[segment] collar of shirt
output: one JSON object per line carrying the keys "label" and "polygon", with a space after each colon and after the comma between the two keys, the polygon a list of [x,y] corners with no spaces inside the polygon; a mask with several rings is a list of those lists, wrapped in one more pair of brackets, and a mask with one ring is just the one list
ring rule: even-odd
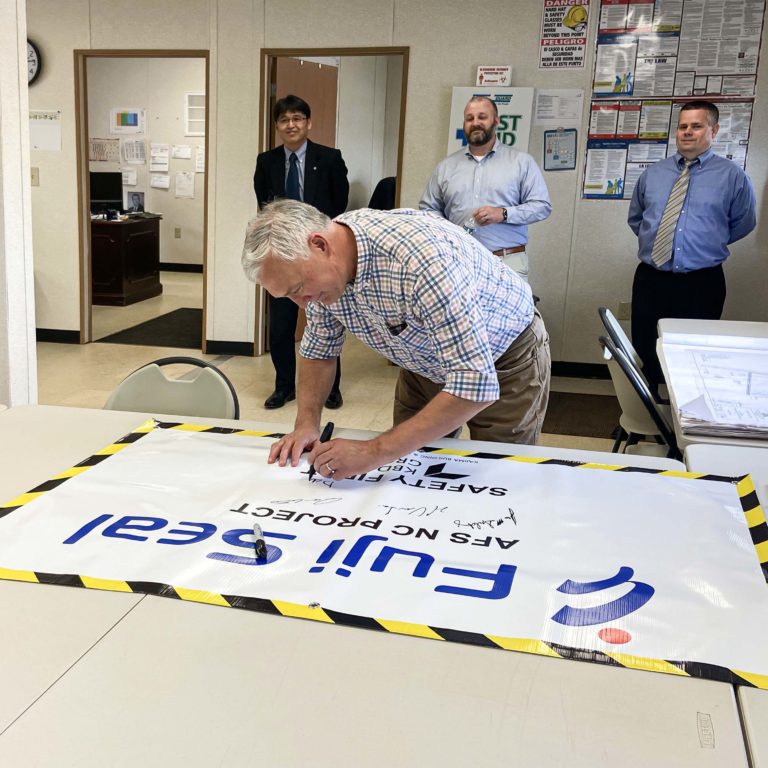
{"label": "collar of shirt", "polygon": [[499,146],[499,141],[497,137],[494,145],[486,154],[481,157],[474,156],[469,149],[469,144],[465,152],[465,156],[472,160],[479,163],[495,154],[498,146]]}
{"label": "collar of shirt", "polygon": [[[299,164],[303,169],[306,154],[307,150],[307,141],[305,140],[301,147],[298,148],[295,152]],[[290,156],[294,151],[288,149],[287,147],[283,146],[285,154],[285,160],[288,165],[290,158]]]}
{"label": "collar of shirt", "polygon": [[[691,168],[692,168],[696,165],[696,161],[699,161],[699,164],[703,165],[713,157],[715,153],[713,151],[711,147],[695,158]],[[685,158],[677,151],[674,156],[678,169],[682,169]]]}

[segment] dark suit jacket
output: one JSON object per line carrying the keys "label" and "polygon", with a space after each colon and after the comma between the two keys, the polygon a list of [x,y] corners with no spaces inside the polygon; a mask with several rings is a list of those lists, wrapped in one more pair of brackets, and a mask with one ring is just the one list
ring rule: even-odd
{"label": "dark suit jacket", "polygon": [[[308,139],[305,161],[304,188],[304,202],[312,205],[332,218],[344,212],[348,203],[349,187],[347,176],[347,169],[339,150],[316,144]],[[283,145],[258,155],[254,177],[254,187],[259,206],[262,207],[276,198],[285,197],[285,153]]]}

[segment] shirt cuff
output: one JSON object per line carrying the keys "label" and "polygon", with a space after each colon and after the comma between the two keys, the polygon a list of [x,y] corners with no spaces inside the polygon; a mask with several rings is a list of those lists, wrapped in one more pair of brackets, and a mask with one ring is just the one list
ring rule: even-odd
{"label": "shirt cuff", "polygon": [[496,373],[490,374],[476,371],[449,372],[443,391],[456,397],[477,402],[486,402],[499,400],[500,389]]}

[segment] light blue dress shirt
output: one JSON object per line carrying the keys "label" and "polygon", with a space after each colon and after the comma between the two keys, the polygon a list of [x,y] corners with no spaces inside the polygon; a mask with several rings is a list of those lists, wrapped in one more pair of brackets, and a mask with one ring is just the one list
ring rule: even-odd
{"label": "light blue dress shirt", "polygon": [[[683,273],[715,266],[723,262],[729,255],[728,244],[740,240],[752,231],[756,225],[755,194],[749,177],[734,162],[716,155],[711,148],[700,155],[691,167],[688,191],[677,223],[673,246],[672,259],[656,269]],[[655,266],[651,257],[654,239],[672,187],[683,168],[683,156],[677,153],[649,167],[641,176],[634,190],[628,214],[628,224],[638,237],[640,260],[651,266]]]}
{"label": "light blue dress shirt", "polygon": [[467,148],[450,155],[437,166],[432,175],[419,203],[420,209],[435,211],[453,223],[463,226],[475,210],[483,206],[505,207],[507,211],[507,222],[477,227],[471,234],[491,251],[528,244],[528,224],[546,219],[551,214],[551,204],[547,187],[540,170],[531,156],[503,144],[497,139],[493,149],[478,161]]}

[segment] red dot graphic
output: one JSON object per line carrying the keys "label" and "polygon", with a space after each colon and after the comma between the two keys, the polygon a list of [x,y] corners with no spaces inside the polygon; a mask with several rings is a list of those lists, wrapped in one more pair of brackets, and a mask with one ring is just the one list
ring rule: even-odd
{"label": "red dot graphic", "polygon": [[624,630],[612,628],[603,628],[598,633],[598,637],[605,642],[613,644],[624,644],[630,641],[632,637],[630,633]]}

